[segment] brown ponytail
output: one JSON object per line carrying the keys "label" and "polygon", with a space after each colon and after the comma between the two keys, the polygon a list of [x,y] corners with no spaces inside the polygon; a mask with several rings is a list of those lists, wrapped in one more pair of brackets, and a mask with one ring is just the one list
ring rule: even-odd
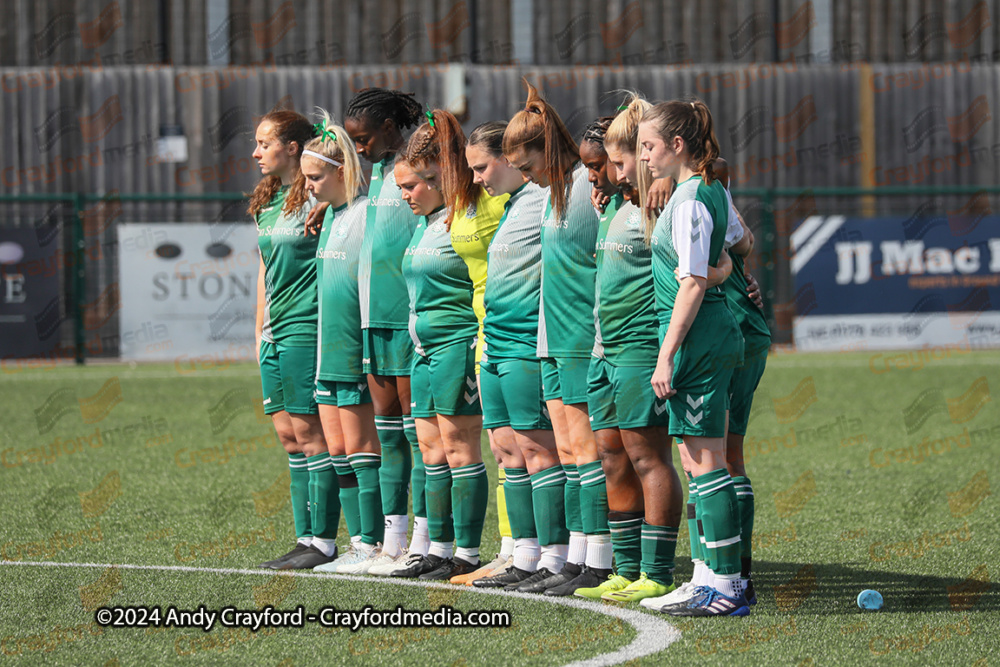
{"label": "brown ponytail", "polygon": [[446,223],[449,227],[456,211],[463,211],[476,202],[482,191],[481,187],[473,182],[474,176],[464,157],[466,137],[456,117],[448,111],[436,109],[429,113],[433,119],[433,127],[429,119],[418,127],[410,138],[405,153],[407,159],[415,170],[426,169],[429,163],[437,163],[440,167],[442,180],[441,187],[445,200],[448,204],[448,218]]}
{"label": "brown ponytail", "polygon": [[[306,143],[316,135],[316,130],[306,117],[294,111],[282,109],[265,114],[261,119],[261,123],[268,121],[272,123],[275,136],[281,144],[286,145],[295,142],[297,146],[294,158],[297,166]],[[275,175],[270,175],[261,179],[250,196],[248,212],[252,217],[256,217],[257,213],[270,202],[281,187],[281,178]],[[283,212],[293,213],[299,210],[308,200],[308,194],[305,188],[305,180],[297,172],[286,198]]]}
{"label": "brown ponytail", "polygon": [[566,208],[566,191],[569,171],[579,158],[579,147],[554,108],[541,97],[536,88],[524,80],[528,93],[524,109],[516,113],[509,123],[503,138],[503,151],[505,155],[510,155],[521,149],[541,151],[550,183],[550,194],[556,216],[561,217]]}
{"label": "brown ponytail", "polygon": [[710,110],[700,99],[695,98],[687,101],[673,101],[657,104],[643,116],[643,122],[650,122],[664,140],[669,143],[674,136],[679,136],[684,140],[687,153],[694,164],[693,170],[702,175],[706,185],[710,185],[715,180],[714,163],[719,156],[719,147]]}

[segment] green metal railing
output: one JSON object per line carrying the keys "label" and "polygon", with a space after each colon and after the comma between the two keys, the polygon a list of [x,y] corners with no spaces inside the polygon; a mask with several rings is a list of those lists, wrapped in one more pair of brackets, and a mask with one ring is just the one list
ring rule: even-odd
{"label": "green metal railing", "polygon": [[[816,198],[844,197],[875,200],[876,197],[925,197],[985,194],[1000,195],[1000,186],[947,186],[901,187],[897,186],[871,189],[847,187],[791,188],[755,188],[733,189],[732,194],[735,198],[757,198],[761,204],[758,228],[760,253],[767,259],[762,275],[758,277],[765,300],[766,315],[769,322],[774,322],[774,277],[776,266],[774,251],[777,239],[774,211],[774,200],[811,195]],[[86,354],[83,310],[87,281],[83,213],[88,205],[109,200],[108,196],[79,193],[0,195],[0,204],[21,204],[59,202],[70,204],[73,209],[72,248],[74,269],[72,277],[73,298],[69,308],[74,321],[74,346],[76,364],[84,364]],[[163,202],[180,204],[194,202],[226,202],[244,199],[244,194],[220,192],[201,194],[155,193],[117,195],[112,200],[122,202]]]}
{"label": "green metal railing", "polygon": [[[85,363],[85,336],[83,306],[85,302],[86,276],[85,256],[86,244],[84,233],[83,214],[88,204],[109,200],[106,195],[94,195],[81,193],[0,195],[0,204],[10,203],[21,204],[58,202],[71,204],[73,208],[72,251],[74,271],[72,276],[73,294],[70,310],[74,323],[74,356],[76,364],[81,365]],[[122,202],[172,202],[177,203],[223,201],[241,200],[245,197],[240,193],[179,194],[171,193],[151,193],[149,194],[125,194],[117,195],[112,199]]]}

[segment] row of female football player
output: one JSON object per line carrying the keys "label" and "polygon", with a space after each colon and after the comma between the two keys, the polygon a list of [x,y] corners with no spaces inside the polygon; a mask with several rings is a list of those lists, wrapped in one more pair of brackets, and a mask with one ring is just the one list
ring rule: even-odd
{"label": "row of female football player", "polygon": [[[294,111],[272,111],[258,124],[255,155],[264,177],[250,199],[261,252],[257,325],[264,406],[288,455],[297,545],[263,567],[416,578],[509,590],[629,602],[675,615],[745,615],[756,601],[750,576],[753,493],[741,452],[753,394],[763,372],[770,340],[754,281],[743,269],[754,239],[733,207],[709,109],[699,99],[652,104],[632,93],[614,116],[595,120],[578,145],[552,107],[529,85],[526,106],[510,120],[482,123],[467,137],[451,112],[425,109],[409,95],[384,89],[365,89],[350,102],[341,127],[324,112],[316,125]],[[496,495],[502,547],[493,561],[480,558],[480,545],[490,493],[480,442],[484,427],[500,474]],[[687,517],[694,571],[691,582],[674,582],[675,548],[684,507],[681,482],[671,459],[675,437],[688,487]],[[335,542],[342,512],[351,546],[340,554]],[[367,197],[359,195],[364,183],[359,157],[373,163]],[[410,502],[415,521],[408,539]]]}

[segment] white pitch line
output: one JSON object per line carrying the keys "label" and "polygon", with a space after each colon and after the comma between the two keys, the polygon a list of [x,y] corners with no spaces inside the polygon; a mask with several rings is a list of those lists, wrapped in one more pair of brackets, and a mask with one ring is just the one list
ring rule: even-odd
{"label": "white pitch line", "polygon": [[571,598],[551,597],[454,585],[403,579],[390,581],[370,577],[306,572],[224,568],[202,568],[183,566],[138,565],[128,564],[33,562],[1,560],[0,565],[39,567],[66,567],[104,569],[112,567],[128,570],[172,571],[228,575],[232,574],[266,576],[280,575],[298,577],[345,580],[440,589],[461,592],[470,592],[508,598],[513,597],[529,601],[550,603],[598,613],[625,621],[635,629],[637,634],[631,643],[617,650],[573,663],[566,667],[600,667],[613,665],[651,655],[664,650],[681,637],[681,632],[667,622],[652,615],[625,608],[599,604]]}

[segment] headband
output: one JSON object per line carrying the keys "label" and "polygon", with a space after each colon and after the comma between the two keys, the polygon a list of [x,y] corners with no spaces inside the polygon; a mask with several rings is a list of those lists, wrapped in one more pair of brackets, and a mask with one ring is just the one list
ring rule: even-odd
{"label": "headband", "polygon": [[303,150],[302,156],[308,156],[313,157],[328,163],[335,166],[342,167],[343,165],[342,163],[310,150]]}

